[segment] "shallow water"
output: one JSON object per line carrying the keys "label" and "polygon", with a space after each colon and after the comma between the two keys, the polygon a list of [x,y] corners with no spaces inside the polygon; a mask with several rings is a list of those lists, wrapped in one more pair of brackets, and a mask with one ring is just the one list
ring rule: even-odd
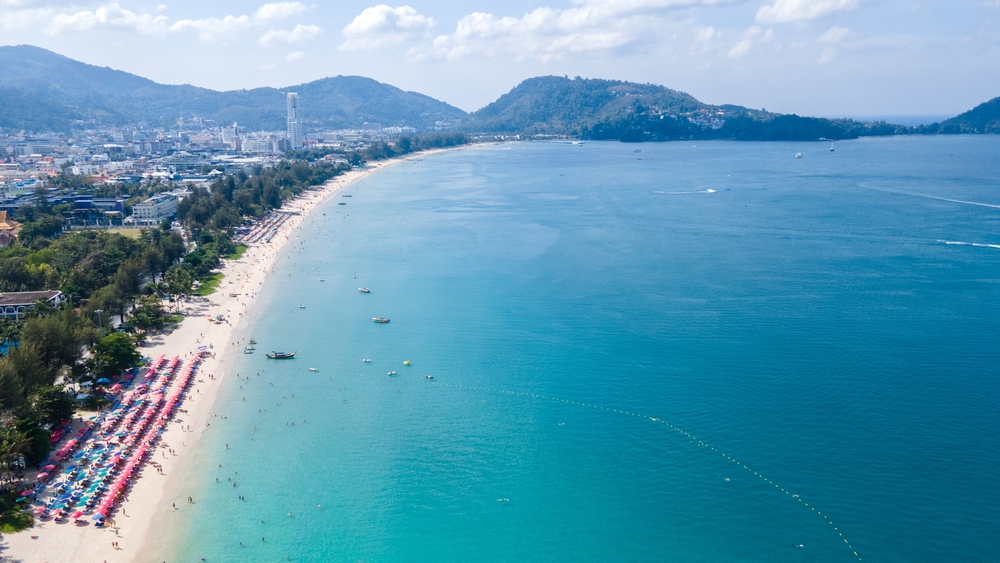
{"label": "shallow water", "polygon": [[[270,276],[245,337],[256,336],[259,353],[239,358],[236,370],[251,381],[226,379],[211,432],[197,448],[195,498],[177,542],[178,561],[400,561],[717,561],[832,562],[867,561],[993,562],[998,556],[1000,432],[1000,248],[945,243],[999,244],[1000,137],[982,136],[881,139],[827,143],[518,144],[465,149],[402,163],[371,175],[313,214]],[[266,360],[264,350],[298,351],[294,361]]]}

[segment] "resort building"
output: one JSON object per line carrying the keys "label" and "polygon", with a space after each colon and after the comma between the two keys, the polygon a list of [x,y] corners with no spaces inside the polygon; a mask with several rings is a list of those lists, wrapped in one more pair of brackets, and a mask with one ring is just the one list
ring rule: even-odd
{"label": "resort building", "polygon": [[5,247],[11,244],[17,240],[17,235],[20,230],[21,224],[9,218],[7,211],[0,211],[0,247]]}
{"label": "resort building", "polygon": [[287,136],[291,150],[298,150],[302,148],[302,130],[300,118],[298,116],[298,93],[287,93]]}
{"label": "resort building", "polygon": [[0,294],[0,318],[16,320],[23,319],[30,308],[34,306],[41,300],[47,300],[53,308],[66,301],[65,297],[61,291],[35,291],[31,292],[7,292]]}
{"label": "resort building", "polygon": [[169,193],[160,193],[134,206],[132,215],[127,220],[127,222],[142,226],[150,226],[159,224],[162,220],[172,218],[176,213],[178,202],[178,198],[175,194]]}

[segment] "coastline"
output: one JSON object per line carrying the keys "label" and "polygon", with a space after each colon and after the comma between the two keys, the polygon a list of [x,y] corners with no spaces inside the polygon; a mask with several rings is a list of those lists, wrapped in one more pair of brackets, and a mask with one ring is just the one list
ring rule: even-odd
{"label": "coastline", "polygon": [[[381,169],[406,160],[463,148],[454,147],[419,152],[370,164],[368,168],[349,171],[330,180],[318,189],[307,192],[283,205],[282,211],[294,212],[269,242],[253,244],[239,260],[225,260],[219,270],[225,275],[222,285],[214,294],[186,305],[187,317],[171,334],[155,336],[142,351],[146,357],[177,356],[186,361],[192,359],[200,346],[211,345],[214,356],[205,358],[179,412],[167,427],[152,458],[162,465],[162,474],[147,468],[131,489],[114,526],[105,529],[62,523],[36,521],[33,527],[16,534],[5,535],[0,546],[0,561],[71,563],[82,561],[102,561],[120,563],[146,561],[150,551],[163,550],[165,538],[177,531],[178,521],[170,515],[182,512],[187,503],[186,483],[195,465],[194,450],[204,433],[211,430],[210,421],[220,388],[242,347],[233,343],[235,335],[247,326],[245,322],[258,299],[258,293],[285,246],[316,207],[334,197],[344,188]],[[228,314],[229,322],[222,324],[205,323],[203,319],[209,315]]]}

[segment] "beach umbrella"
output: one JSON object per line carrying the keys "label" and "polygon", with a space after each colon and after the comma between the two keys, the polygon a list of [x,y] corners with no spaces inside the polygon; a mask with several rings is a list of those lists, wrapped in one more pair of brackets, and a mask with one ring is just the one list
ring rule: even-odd
{"label": "beach umbrella", "polygon": [[110,379],[106,378],[101,378],[96,381],[99,385],[100,384],[110,383]]}
{"label": "beach umbrella", "polygon": [[46,472],[42,472],[44,473],[39,473],[36,477],[37,480],[42,480],[48,477],[50,475]]}
{"label": "beach umbrella", "polygon": [[93,520],[104,520],[105,517],[104,514],[97,514],[92,517]]}
{"label": "beach umbrella", "polygon": [[23,496],[15,500],[16,503],[19,503],[25,500],[26,500],[27,497],[25,496]]}
{"label": "beach umbrella", "polygon": [[38,507],[40,508],[36,508],[33,512],[35,515],[39,515],[43,514],[46,510],[46,508],[44,507]]}
{"label": "beach umbrella", "polygon": [[51,471],[53,468],[54,470],[56,466],[52,464],[50,464],[43,467],[44,472],[45,471]]}
{"label": "beach umbrella", "polygon": [[76,519],[83,515],[81,511],[75,511],[70,517]]}

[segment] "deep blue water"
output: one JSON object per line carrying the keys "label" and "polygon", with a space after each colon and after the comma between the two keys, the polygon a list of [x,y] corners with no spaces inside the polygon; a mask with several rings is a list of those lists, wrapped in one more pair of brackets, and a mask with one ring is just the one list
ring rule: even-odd
{"label": "deep blue water", "polygon": [[[985,562],[1000,559],[1000,248],[951,244],[942,241],[1000,245],[1000,207],[1000,191],[1000,137],[885,138],[828,144],[704,142],[652,144],[518,144],[465,149],[402,163],[371,175],[309,218],[262,292],[262,302],[243,335],[257,337],[259,350],[297,350],[298,358],[283,363],[241,354],[236,370],[252,381],[226,380],[211,432],[199,447],[194,506],[177,542],[180,561],[366,561],[527,561],[832,562],[892,562]],[[662,423],[575,402],[657,417],[697,437],[693,440]],[[372,316],[391,317],[389,325],[375,325]]]}

